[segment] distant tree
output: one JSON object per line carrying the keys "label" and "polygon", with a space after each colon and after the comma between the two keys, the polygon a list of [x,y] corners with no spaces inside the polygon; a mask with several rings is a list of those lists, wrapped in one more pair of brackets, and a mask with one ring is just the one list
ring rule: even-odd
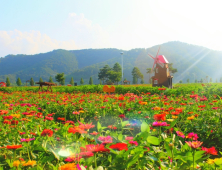
{"label": "distant tree", "polygon": [[81,78],[80,83],[82,86],[84,83],[84,82],[83,78]]}
{"label": "distant tree", "polygon": [[142,78],[141,80],[141,84],[144,84],[144,80]]}
{"label": "distant tree", "polygon": [[8,76],[6,79],[6,85],[8,88],[11,84]]}
{"label": "distant tree", "polygon": [[138,79],[140,79],[138,78],[143,79],[143,75],[140,71],[138,67],[134,67],[132,71],[132,75],[134,79],[135,76],[137,80],[137,85],[138,83]]}
{"label": "distant tree", "polygon": [[152,68],[147,68],[147,70],[146,68],[147,72],[145,72],[149,74],[149,81],[148,81],[150,85],[151,83],[151,78],[150,77],[152,72]]}
{"label": "distant tree", "polygon": [[[114,64],[113,71],[117,72],[121,72],[122,71],[122,67],[121,66],[118,62]],[[122,74],[121,75],[122,77]]]}
{"label": "distant tree", "polygon": [[138,80],[136,76],[134,76],[133,79],[133,84],[137,84]]}
{"label": "distant tree", "polygon": [[173,63],[169,63],[168,65],[169,69],[169,71],[173,74],[177,72],[177,69],[175,68],[173,68],[172,64],[173,66]]}
{"label": "distant tree", "polygon": [[21,78],[20,80],[19,76],[16,82],[17,85],[20,86],[22,85]]}
{"label": "distant tree", "polygon": [[102,82],[101,79],[99,84],[102,85]]}
{"label": "distant tree", "polygon": [[108,80],[114,83],[115,81],[118,85],[118,83],[121,79],[121,74],[122,76],[121,72],[118,72],[111,70],[108,72]]}
{"label": "distant tree", "polygon": [[92,77],[90,77],[89,82],[90,86],[91,85],[93,84],[93,80]]}
{"label": "distant tree", "polygon": [[55,77],[56,81],[60,83],[62,86],[62,83],[66,84],[64,83],[65,81],[64,73],[58,73]]}
{"label": "distant tree", "polygon": [[210,82],[212,82],[212,78],[210,78]]}
{"label": "distant tree", "polygon": [[65,80],[64,78],[61,82],[61,85],[65,85]]}
{"label": "distant tree", "polygon": [[216,78],[216,83],[218,83],[217,79]]}
{"label": "distant tree", "polygon": [[220,82],[222,82],[222,76],[220,79]]}
{"label": "distant tree", "polygon": [[187,79],[187,83],[189,83],[189,79]]}
{"label": "distant tree", "polygon": [[32,77],[30,80],[30,85],[33,86],[34,86],[34,81]]}
{"label": "distant tree", "polygon": [[106,65],[101,69],[100,70],[98,73],[98,79],[103,81],[103,85],[105,81],[108,80],[108,72],[111,71],[111,67],[110,69],[109,65]]}
{"label": "distant tree", "polygon": [[182,83],[182,80],[180,80],[179,83]]}
{"label": "distant tree", "polygon": [[195,83],[197,83],[197,79],[195,79]]}
{"label": "distant tree", "polygon": [[74,80],[73,77],[71,77],[70,83],[73,87],[74,84]]}
{"label": "distant tree", "polygon": [[40,76],[39,82],[43,82],[43,80]]}
{"label": "distant tree", "polygon": [[203,79],[201,78],[200,82],[203,83]]}
{"label": "distant tree", "polygon": [[51,76],[50,75],[49,82],[52,83],[53,83],[53,80]]}

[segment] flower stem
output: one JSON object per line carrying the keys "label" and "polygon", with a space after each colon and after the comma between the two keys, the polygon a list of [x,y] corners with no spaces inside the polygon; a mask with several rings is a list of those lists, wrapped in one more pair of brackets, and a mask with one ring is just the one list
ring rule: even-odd
{"label": "flower stem", "polygon": [[95,168],[97,168],[96,156],[96,152],[94,155]]}
{"label": "flower stem", "polygon": [[195,162],[194,160],[195,156],[195,149],[193,149],[193,170],[194,170],[194,166]]}

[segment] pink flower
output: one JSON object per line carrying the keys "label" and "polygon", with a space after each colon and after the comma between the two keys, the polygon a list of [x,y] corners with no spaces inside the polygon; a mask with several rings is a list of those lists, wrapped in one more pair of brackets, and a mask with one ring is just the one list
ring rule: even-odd
{"label": "pink flower", "polygon": [[199,138],[198,135],[192,132],[190,133],[185,137],[193,140],[197,140]]}
{"label": "pink flower", "polygon": [[185,138],[185,135],[181,132],[180,131],[176,131],[177,135],[183,138]]}
{"label": "pink flower", "polygon": [[133,140],[133,137],[126,137],[125,140],[129,140],[129,141]]}
{"label": "pink flower", "polygon": [[80,114],[80,112],[74,111],[73,114],[78,115]]}
{"label": "pink flower", "polygon": [[111,136],[108,136],[106,137],[101,136],[97,139],[100,141],[102,141],[102,144],[112,143],[112,139],[113,140]]}
{"label": "pink flower", "polygon": [[21,138],[21,140],[20,138],[21,142],[28,142],[34,140],[35,140],[35,138],[31,138],[27,139]]}
{"label": "pink flower", "polygon": [[129,141],[129,143],[133,145],[138,146],[138,142],[136,141]]}
{"label": "pink flower", "polygon": [[152,125],[156,127],[161,126],[168,126],[170,125],[165,122],[153,122],[153,124]]}

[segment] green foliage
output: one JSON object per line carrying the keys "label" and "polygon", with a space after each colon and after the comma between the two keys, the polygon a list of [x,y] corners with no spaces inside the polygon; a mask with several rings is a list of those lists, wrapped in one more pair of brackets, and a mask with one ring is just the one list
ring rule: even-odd
{"label": "green foliage", "polygon": [[22,85],[21,79],[19,77],[16,82],[17,85],[20,86]]}
{"label": "green foliage", "polygon": [[212,82],[212,78],[210,78],[210,82]]}
{"label": "green foliage", "polygon": [[145,73],[149,74],[149,79],[148,83],[151,84],[151,77],[150,77],[152,73],[152,68],[147,68],[146,70],[148,71]]}
{"label": "green foliage", "polygon": [[83,78],[81,78],[80,83],[82,86],[84,83],[84,82]]}
{"label": "green foliage", "polygon": [[56,81],[60,83],[61,85],[64,84],[65,84],[65,80],[64,73],[58,73],[55,77]]}
{"label": "green foliage", "polygon": [[137,83],[138,85],[138,79],[140,79],[138,78],[143,79],[143,75],[140,71],[138,67],[134,67],[132,71],[133,81],[134,83],[134,80],[137,80],[136,84]]}
{"label": "green foliage", "polygon": [[89,82],[90,86],[91,85],[93,84],[93,80],[92,77],[90,77]]}
{"label": "green foliage", "polygon": [[169,71],[174,74],[175,73],[177,72],[177,69],[172,67],[173,63],[169,63],[168,65],[169,67]]}
{"label": "green foliage", "polygon": [[133,79],[133,84],[137,84],[138,80],[137,77],[134,76]]}
{"label": "green foliage", "polygon": [[43,80],[40,76],[39,82],[43,82]]}
{"label": "green foliage", "polygon": [[197,83],[197,79],[195,79],[195,83]]}
{"label": "green foliage", "polygon": [[113,71],[118,72],[122,72],[122,68],[120,64],[119,63],[115,63],[113,67]]}
{"label": "green foliage", "polygon": [[98,79],[103,81],[103,85],[105,82],[106,81],[108,80],[108,77],[109,73],[107,72],[111,71],[111,67],[110,69],[109,65],[105,65],[102,69],[101,68],[98,74]]}
{"label": "green foliage", "polygon": [[65,85],[65,79],[63,79],[60,84],[63,85]]}
{"label": "green foliage", "polygon": [[6,85],[8,88],[11,84],[8,76],[6,79]]}
{"label": "green foliage", "polygon": [[144,84],[144,80],[142,78],[141,80],[141,84]]}
{"label": "green foliage", "polygon": [[182,80],[180,80],[179,83],[182,83]]}
{"label": "green foliage", "polygon": [[51,76],[50,75],[49,82],[52,83],[53,83],[53,80]]}
{"label": "green foliage", "polygon": [[71,77],[70,84],[73,85],[74,85],[74,81],[73,77]]}
{"label": "green foliage", "polygon": [[189,79],[187,79],[187,83],[189,83]]}
{"label": "green foliage", "polygon": [[35,83],[32,77],[30,80],[30,85],[33,86],[34,86],[34,82]]}
{"label": "green foliage", "polygon": [[101,79],[99,84],[102,85],[102,82]]}

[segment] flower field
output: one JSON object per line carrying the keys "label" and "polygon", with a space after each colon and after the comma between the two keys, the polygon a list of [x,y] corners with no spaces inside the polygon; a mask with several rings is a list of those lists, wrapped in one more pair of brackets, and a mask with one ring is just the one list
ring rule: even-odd
{"label": "flower field", "polygon": [[104,94],[101,86],[77,87],[80,89],[74,89],[74,87],[53,87],[53,93],[49,92],[37,92],[38,88],[0,88],[0,170],[18,169],[49,170],[82,170],[89,169],[106,170],[144,170],[148,169],[175,170],[197,169],[218,170],[222,169],[222,112],[222,87],[219,83],[215,85],[209,84],[196,85],[178,86],[174,89],[157,88],[147,87],[124,87],[116,86],[116,94]]}

